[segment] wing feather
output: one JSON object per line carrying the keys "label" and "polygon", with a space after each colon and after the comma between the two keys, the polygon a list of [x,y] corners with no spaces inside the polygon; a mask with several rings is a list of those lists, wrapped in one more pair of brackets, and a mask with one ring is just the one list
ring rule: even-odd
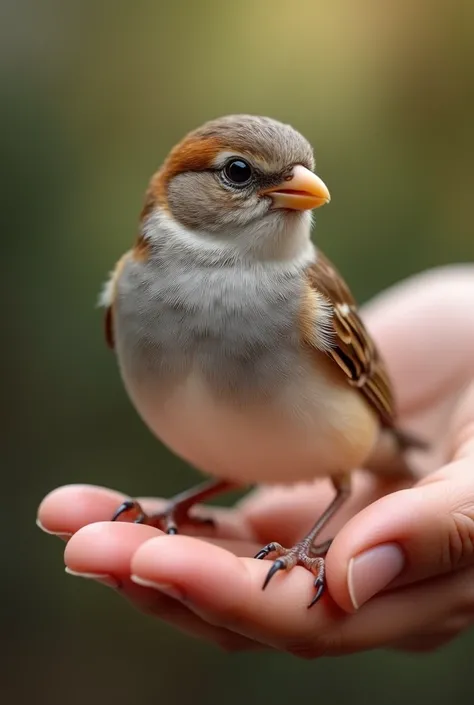
{"label": "wing feather", "polygon": [[396,414],[393,390],[385,365],[373,340],[359,315],[356,302],[342,276],[322,253],[318,252],[317,260],[307,270],[308,280],[312,289],[320,293],[330,303],[332,311],[333,342],[327,353],[345,374],[349,384],[357,387],[378,415],[383,426],[394,427]]}

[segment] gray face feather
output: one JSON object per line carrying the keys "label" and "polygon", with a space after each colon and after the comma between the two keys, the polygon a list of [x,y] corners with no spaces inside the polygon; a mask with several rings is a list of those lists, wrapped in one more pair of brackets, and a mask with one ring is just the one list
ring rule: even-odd
{"label": "gray face feather", "polygon": [[[270,210],[272,199],[259,195],[262,189],[281,183],[295,165],[300,164],[311,170],[315,169],[312,147],[305,138],[292,127],[269,118],[244,115],[236,115],[217,119],[207,123],[190,134],[185,138],[203,142],[203,150],[210,142],[215,144],[215,151],[210,160],[204,162],[199,168],[178,173],[169,181],[167,195],[169,208],[174,218],[184,226],[198,232],[230,235],[251,223],[257,223],[264,218],[277,222],[283,218],[295,221],[301,218],[301,213],[277,213]],[[252,169],[252,180],[246,185],[237,187],[225,179],[224,167],[233,157],[243,157]]]}

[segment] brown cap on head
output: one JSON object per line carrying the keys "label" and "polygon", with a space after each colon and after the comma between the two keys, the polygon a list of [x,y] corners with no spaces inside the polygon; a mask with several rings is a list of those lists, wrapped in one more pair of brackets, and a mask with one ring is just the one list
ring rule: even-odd
{"label": "brown cap on head", "polygon": [[249,156],[273,172],[283,171],[291,165],[300,164],[311,170],[315,165],[311,146],[307,140],[292,127],[270,118],[248,115],[233,115],[214,119],[187,134],[170,152],[161,169],[152,177],[146,197],[142,218],[147,216],[154,207],[159,206],[169,209],[167,190],[169,183],[175,176],[188,172],[200,172],[213,168],[217,156],[222,152],[226,152]]}

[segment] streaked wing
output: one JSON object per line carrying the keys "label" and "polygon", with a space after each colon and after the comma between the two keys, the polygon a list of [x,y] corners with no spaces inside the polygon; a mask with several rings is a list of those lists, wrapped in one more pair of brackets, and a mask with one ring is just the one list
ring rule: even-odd
{"label": "streaked wing", "polygon": [[346,375],[349,383],[359,389],[378,414],[384,426],[393,427],[395,420],[395,405],[392,387],[383,361],[371,337],[359,315],[356,303],[346,283],[337,270],[319,250],[317,260],[307,271],[310,285],[313,289],[321,293],[330,303],[333,309],[334,344],[328,353]]}
{"label": "streaked wing", "polygon": [[104,332],[106,343],[109,348],[113,350],[115,347],[114,331],[113,316],[112,306],[108,306],[105,311],[104,318]]}

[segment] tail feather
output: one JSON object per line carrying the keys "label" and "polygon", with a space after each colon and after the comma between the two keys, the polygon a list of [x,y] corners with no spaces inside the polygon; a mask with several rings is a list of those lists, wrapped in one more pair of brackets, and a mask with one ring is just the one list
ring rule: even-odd
{"label": "tail feather", "polygon": [[381,433],[377,444],[365,465],[365,468],[377,475],[389,478],[397,478],[410,481],[416,481],[418,474],[406,456],[406,452],[412,450],[420,450],[427,451],[429,448],[429,444],[416,436],[396,428],[384,428]]}
{"label": "tail feather", "polygon": [[430,448],[430,444],[425,440],[415,435],[397,428],[393,428],[393,433],[398,443],[401,450],[404,451],[412,449],[415,450],[421,450],[427,452]]}

